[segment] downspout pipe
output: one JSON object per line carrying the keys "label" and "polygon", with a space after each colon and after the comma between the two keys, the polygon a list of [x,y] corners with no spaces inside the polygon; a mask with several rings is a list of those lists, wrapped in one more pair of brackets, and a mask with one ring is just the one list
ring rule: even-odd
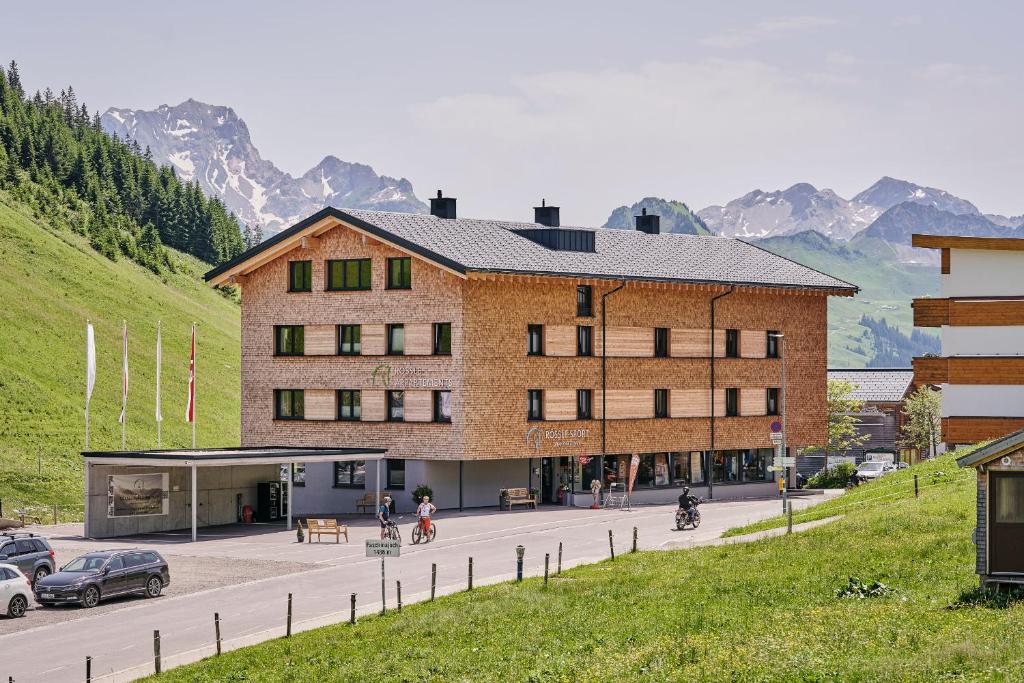
{"label": "downspout pipe", "polygon": [[713,466],[715,451],[715,330],[716,305],[717,301],[733,293],[735,288],[732,284],[728,290],[710,298],[710,370],[709,374],[710,392],[710,444],[708,464],[706,472],[708,493],[708,498],[713,499]]}
{"label": "downspout pipe", "polygon": [[601,428],[602,433],[601,446],[602,462],[606,453],[606,417],[607,413],[606,406],[607,401],[606,380],[607,376],[606,367],[607,354],[606,331],[606,304],[607,298],[625,287],[625,280],[616,287],[602,294],[601,307],[601,321],[602,333],[601,337],[602,343],[601,366],[602,409]]}

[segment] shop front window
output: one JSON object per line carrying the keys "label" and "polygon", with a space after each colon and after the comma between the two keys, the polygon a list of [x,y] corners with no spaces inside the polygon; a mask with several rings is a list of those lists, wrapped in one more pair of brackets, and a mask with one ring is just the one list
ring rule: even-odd
{"label": "shop front window", "polygon": [[677,485],[682,485],[689,482],[689,472],[690,458],[689,453],[674,453],[672,456],[672,480]]}
{"label": "shop front window", "polygon": [[705,483],[705,478],[703,464],[703,454],[698,451],[691,451],[689,455],[690,461],[690,484],[701,484]]}
{"label": "shop front window", "polygon": [[639,458],[639,463],[634,484],[635,488],[645,488],[652,487],[654,483],[655,454],[641,454]]}
{"label": "shop front window", "polygon": [[739,481],[739,471],[738,454],[734,451],[719,451],[714,454],[712,466],[713,483],[731,483]]}
{"label": "shop front window", "polygon": [[772,449],[757,449],[742,451],[743,467],[743,481],[747,482],[758,481],[763,481],[767,479],[767,463],[772,453]]}
{"label": "shop front window", "polygon": [[669,486],[671,482],[670,478],[669,457],[668,453],[659,453],[654,455],[654,486]]}

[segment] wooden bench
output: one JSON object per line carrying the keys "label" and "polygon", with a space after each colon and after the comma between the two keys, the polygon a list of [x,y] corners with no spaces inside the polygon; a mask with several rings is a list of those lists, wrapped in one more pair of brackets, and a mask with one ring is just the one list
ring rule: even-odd
{"label": "wooden bench", "polygon": [[321,542],[321,535],[333,535],[336,539],[336,543],[340,543],[340,536],[344,534],[347,544],[349,541],[347,525],[339,525],[337,521],[333,519],[314,519],[310,518],[305,521],[307,521],[307,526],[308,542],[312,544],[313,536],[316,533],[318,542]]}
{"label": "wooden bench", "polygon": [[[377,508],[376,492],[368,492],[361,497],[356,503],[357,512],[364,512],[370,509],[375,513]],[[384,497],[390,495],[394,501],[394,495],[386,491],[381,491],[381,501],[383,502]]]}
{"label": "wooden bench", "polygon": [[508,488],[499,490],[499,495],[501,500],[505,501],[508,506],[508,510],[512,509],[513,505],[518,504],[533,506],[535,510],[537,506],[536,498],[532,496],[527,488]]}

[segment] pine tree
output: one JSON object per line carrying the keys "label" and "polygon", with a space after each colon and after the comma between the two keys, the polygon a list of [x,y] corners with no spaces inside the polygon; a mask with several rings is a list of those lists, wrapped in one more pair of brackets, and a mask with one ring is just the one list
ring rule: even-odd
{"label": "pine tree", "polygon": [[255,244],[255,233],[253,229],[251,224],[246,223],[244,229],[244,243],[247,250],[252,248]]}
{"label": "pine tree", "polygon": [[263,240],[263,233],[262,226],[257,222],[254,232],[254,246],[260,244]]}
{"label": "pine tree", "polygon": [[16,62],[12,60],[9,65],[7,73],[7,81],[13,91],[19,100],[24,97],[24,89],[21,82],[20,75]]}

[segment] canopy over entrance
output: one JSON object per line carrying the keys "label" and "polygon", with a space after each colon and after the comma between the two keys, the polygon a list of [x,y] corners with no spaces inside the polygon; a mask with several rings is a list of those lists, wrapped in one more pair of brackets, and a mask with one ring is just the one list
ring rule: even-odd
{"label": "canopy over entrance", "polygon": [[[193,542],[197,536],[200,487],[199,470],[207,468],[231,468],[225,483],[208,486],[206,490],[207,524],[215,523],[210,516],[213,510],[232,510],[236,501],[248,497],[253,503],[257,483],[276,467],[288,466],[288,488],[290,488],[295,463],[355,461],[375,461],[378,471],[387,449],[350,447],[320,448],[267,446],[259,447],[125,451],[91,451],[82,453],[85,469],[85,536],[89,538],[99,525],[104,529],[103,536],[123,535],[116,531],[117,523],[127,518],[151,518],[144,528],[155,530],[183,528],[184,524],[173,526],[185,507],[190,508],[189,515]],[[171,486],[169,474],[159,471],[167,468],[186,469],[190,472],[189,483],[190,501],[183,505],[179,491],[181,485]],[[292,496],[289,490],[286,495],[286,514],[288,529],[292,528]],[[379,506],[380,491],[378,475],[376,497]],[[129,478],[131,489],[124,486]]]}

